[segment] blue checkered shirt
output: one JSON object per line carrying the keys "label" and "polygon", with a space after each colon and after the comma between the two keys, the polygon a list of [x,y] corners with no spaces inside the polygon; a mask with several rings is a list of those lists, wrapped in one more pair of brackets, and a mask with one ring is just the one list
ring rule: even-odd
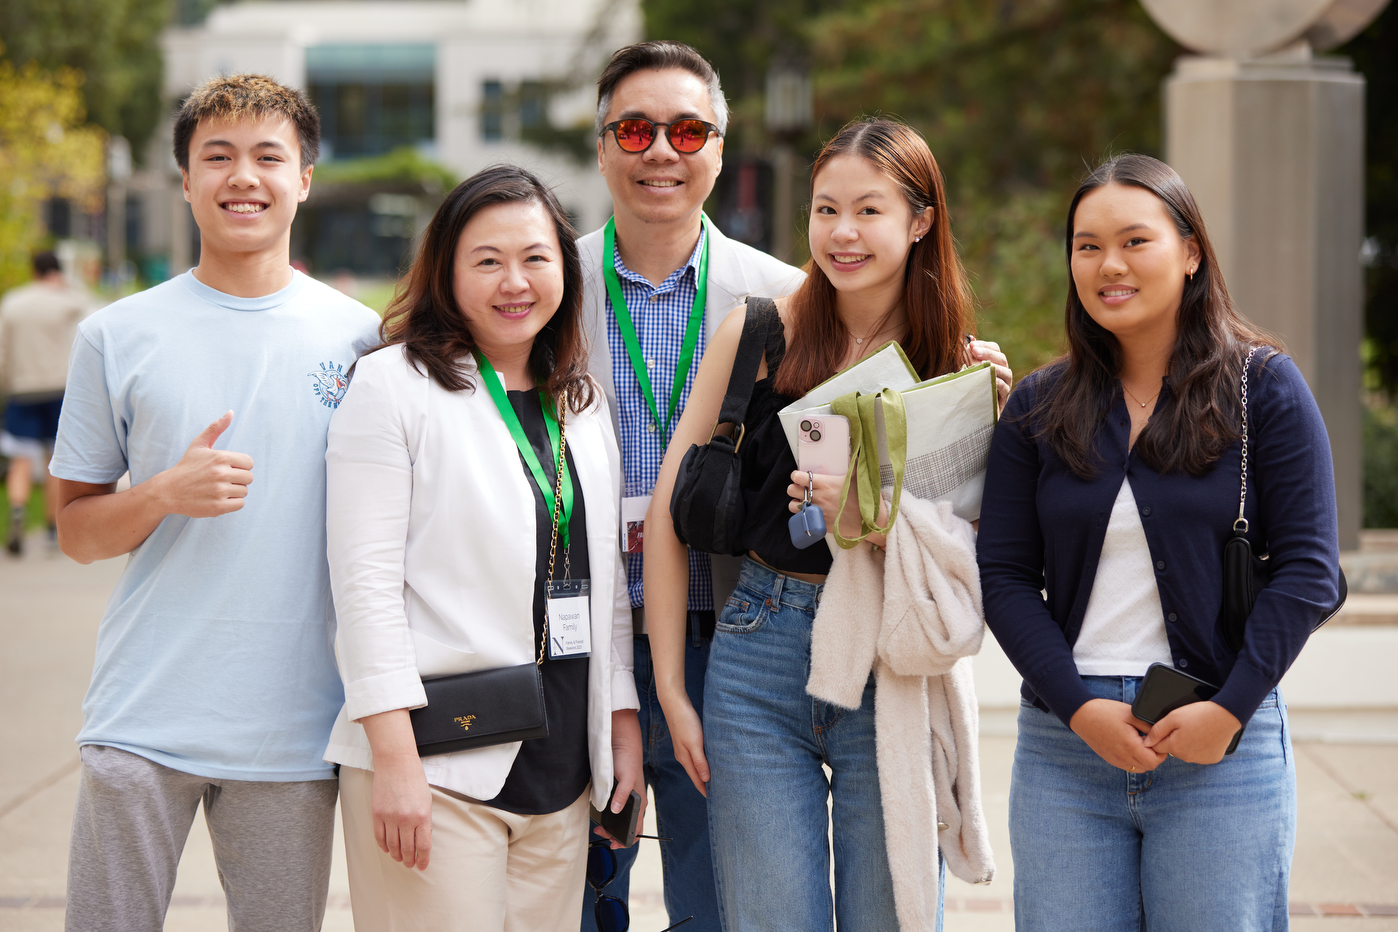
{"label": "blue checkered shirt", "polygon": [[[699,258],[708,232],[701,228],[701,236],[687,263],[670,274],[658,287],[625,266],[617,250],[614,265],[648,370],[657,407],[662,418],[666,414],[687,323],[696,297]],[[625,495],[649,494],[654,489],[665,450],[629,357],[609,296],[607,303],[608,339],[617,400]],[[710,555],[690,550],[689,611],[713,610]],[[643,554],[628,554],[627,559],[628,591],[633,608],[643,605]],[[669,428],[672,433],[683,411],[707,342],[705,329],[701,326],[695,355]]]}

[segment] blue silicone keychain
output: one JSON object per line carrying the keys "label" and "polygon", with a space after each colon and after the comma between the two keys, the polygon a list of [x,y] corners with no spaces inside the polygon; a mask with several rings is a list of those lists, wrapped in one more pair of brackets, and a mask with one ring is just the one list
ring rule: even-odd
{"label": "blue silicone keychain", "polygon": [[794,546],[799,549],[806,549],[824,538],[827,531],[823,511],[812,503],[813,483],[813,474],[808,472],[808,484],[806,488],[802,505],[799,511],[791,516],[788,523],[790,537]]}

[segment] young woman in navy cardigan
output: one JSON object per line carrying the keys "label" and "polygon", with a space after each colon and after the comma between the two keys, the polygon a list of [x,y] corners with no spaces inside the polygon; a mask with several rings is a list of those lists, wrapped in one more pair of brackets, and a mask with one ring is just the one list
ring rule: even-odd
{"label": "young woman in navy cardigan", "polygon": [[[1068,211],[1067,248],[1071,276],[1066,313],[1068,353],[1018,385],[996,430],[977,542],[987,622],[1024,680],[1010,806],[1017,930],[1179,930],[1286,930],[1288,878],[1295,834],[1295,776],[1286,711],[1275,687],[1338,592],[1338,545],[1331,453],[1324,424],[1306,383],[1275,337],[1258,331],[1233,307],[1193,196],[1173,169],[1152,158],[1125,154],[1102,165],[1079,188]],[[1240,651],[1230,650],[1220,633],[1222,551],[1238,513],[1241,458],[1240,377],[1252,349],[1249,379],[1248,537],[1270,551],[1271,581],[1257,598]],[[1181,707],[1152,726],[1133,717],[1130,706],[1152,662],[1166,663],[1221,688],[1213,700]],[[1247,726],[1236,753],[1224,756],[1234,734]]]}

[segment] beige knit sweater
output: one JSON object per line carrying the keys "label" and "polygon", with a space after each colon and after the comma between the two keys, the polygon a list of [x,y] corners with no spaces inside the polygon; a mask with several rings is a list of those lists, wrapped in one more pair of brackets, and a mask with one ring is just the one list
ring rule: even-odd
{"label": "beige knit sweater", "polygon": [[900,927],[905,932],[934,930],[938,889],[937,853],[939,845],[951,873],[970,883],[990,882],[995,872],[981,801],[978,756],[978,712],[969,658],[980,650],[984,629],[973,529],[945,504],[929,503],[904,494],[883,556],[864,546],[837,554],[814,621],[811,671],[806,690],[815,697],[844,708],[857,708],[871,668],[876,676],[876,744],[887,848]]}

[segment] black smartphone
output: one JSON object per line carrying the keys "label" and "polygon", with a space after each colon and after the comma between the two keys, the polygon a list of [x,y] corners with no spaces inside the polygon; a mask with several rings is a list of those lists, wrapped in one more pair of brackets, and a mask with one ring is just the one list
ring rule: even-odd
{"label": "black smartphone", "polygon": [[[1210,699],[1219,692],[1219,688],[1205,681],[1182,672],[1167,664],[1153,662],[1148,669],[1141,687],[1131,707],[1133,716],[1152,725],[1161,720],[1171,712],[1187,704]],[[1236,749],[1243,733],[1241,728],[1233,738],[1224,754],[1232,754]]]}
{"label": "black smartphone", "polygon": [[635,843],[638,832],[642,798],[640,794],[634,790],[630,792],[630,797],[620,813],[611,812],[610,801],[614,798],[618,782],[615,778],[605,811],[599,811],[594,807],[590,806],[591,819],[598,824],[614,839],[623,843],[624,847],[629,847]]}

